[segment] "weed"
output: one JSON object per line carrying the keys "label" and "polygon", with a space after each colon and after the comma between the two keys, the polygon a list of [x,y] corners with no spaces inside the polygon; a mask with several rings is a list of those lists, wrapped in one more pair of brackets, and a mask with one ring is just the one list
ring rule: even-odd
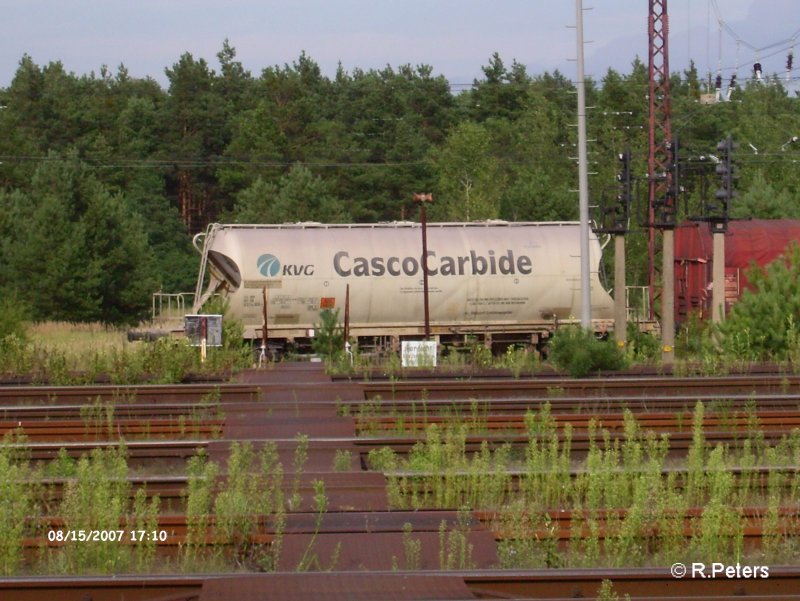
{"label": "weed", "polygon": [[439,529],[439,570],[468,570],[474,568],[472,557],[473,545],[469,542],[468,537],[470,530],[471,514],[468,508],[462,507],[458,513],[457,522],[454,528],[448,531],[446,521],[442,520]]}
{"label": "weed", "polygon": [[112,438],[114,434],[114,413],[115,411],[113,402],[105,402],[99,394],[91,403],[80,406],[80,417],[84,423],[84,427],[87,434],[88,435],[93,433],[96,441],[102,435],[108,439]]}
{"label": "weed", "polygon": [[0,510],[0,574],[7,576],[15,574],[21,565],[22,559],[22,545],[23,539],[26,534],[26,518],[35,512],[35,505],[33,496],[27,483],[30,473],[29,464],[27,460],[20,461],[18,456],[6,443],[7,438],[0,446],[0,499],[2,499],[2,510]]}
{"label": "weed", "polygon": [[70,478],[75,476],[77,468],[77,461],[71,457],[63,446],[59,450],[55,458],[45,466],[44,475],[49,478]]}
{"label": "weed", "polygon": [[[132,519],[128,521],[129,530],[148,533],[152,533],[157,530],[160,504],[159,495],[153,496],[148,504],[146,491],[143,486],[137,490],[134,498],[132,512]],[[151,572],[155,559],[157,543],[154,537],[143,536],[137,540],[134,550],[133,567],[135,571],[144,573]]]}
{"label": "weed", "polygon": [[208,460],[204,450],[200,449],[197,454],[187,462],[187,493],[186,508],[187,526],[186,545],[184,549],[184,563],[191,564],[200,557],[202,549],[206,542],[206,534],[208,530],[219,468],[217,464]]}
{"label": "weed", "polygon": [[413,527],[411,523],[406,522],[403,526],[403,533],[402,542],[404,551],[405,565],[405,570],[418,570],[422,569],[422,544],[421,540],[412,537]]}
{"label": "weed", "polygon": [[342,449],[338,449],[335,453],[333,461],[333,470],[336,472],[346,472],[351,470],[353,456],[351,451]]}
{"label": "weed", "polygon": [[290,510],[294,511],[298,510],[301,500],[299,491],[302,473],[308,457],[308,448],[309,440],[307,435],[298,435],[295,439],[297,443],[293,458],[293,471],[294,475],[293,479],[291,495],[288,502],[288,506]]}
{"label": "weed", "polygon": [[[71,531],[98,531],[118,530],[126,520],[130,487],[128,479],[127,451],[124,445],[109,450],[95,449],[78,460],[74,479],[65,482],[63,499],[59,512],[64,520],[64,529]],[[69,573],[82,573],[88,571],[106,573],[118,572],[128,569],[130,560],[126,546],[114,541],[94,541],[90,544],[80,541],[68,540],[61,551],[57,563],[60,569]]]}
{"label": "weed", "polygon": [[[620,597],[614,590],[612,581],[605,579],[607,580],[603,580],[598,590],[598,594],[596,598],[597,601],[620,601]],[[623,599],[630,601],[630,596],[626,594]]]}
{"label": "weed", "polygon": [[693,431],[692,442],[687,457],[687,476],[686,489],[687,499],[690,504],[697,505],[701,504],[704,500],[706,485],[705,462],[705,438],[703,429],[704,417],[704,407],[702,402],[698,401],[695,407],[693,418]]}
{"label": "weed", "polygon": [[[319,560],[314,552],[316,543],[327,508],[328,501],[325,491],[325,486],[323,480],[314,480],[312,484],[314,491],[314,501],[315,517],[314,530],[303,554],[295,569],[297,572],[306,572],[311,566],[315,564],[319,567]],[[338,550],[336,554],[338,557]]]}
{"label": "weed", "polygon": [[226,485],[217,495],[214,504],[217,532],[220,543],[232,545],[234,556],[239,564],[243,564],[249,553],[250,542],[256,528],[253,503],[258,499],[259,479],[251,477],[251,469],[254,462],[254,453],[250,442],[241,443],[235,442],[231,444],[228,459]]}

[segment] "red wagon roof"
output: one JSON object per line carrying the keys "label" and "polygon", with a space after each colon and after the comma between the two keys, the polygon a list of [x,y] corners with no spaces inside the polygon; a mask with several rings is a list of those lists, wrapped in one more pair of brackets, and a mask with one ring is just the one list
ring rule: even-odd
{"label": "red wagon roof", "polygon": [[[760,265],[765,265],[781,255],[791,241],[800,241],[800,220],[781,219],[777,220],[768,220],[750,219],[752,220],[730,221],[725,239],[726,267],[748,267],[753,260]],[[706,222],[687,221],[679,225],[676,233],[675,252],[675,260],[701,260],[712,261],[712,235]]]}

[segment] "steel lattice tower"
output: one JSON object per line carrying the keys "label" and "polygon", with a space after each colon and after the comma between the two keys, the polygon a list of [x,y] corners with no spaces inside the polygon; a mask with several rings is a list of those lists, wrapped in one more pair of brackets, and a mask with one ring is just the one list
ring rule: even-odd
{"label": "steel lattice tower", "polygon": [[670,98],[667,0],[649,0],[648,32],[649,40],[649,109],[648,180],[649,184],[648,203],[648,283],[651,317],[654,315],[656,291],[656,263],[657,229],[672,229],[675,224],[675,200],[670,193],[670,166],[672,159],[671,105]]}

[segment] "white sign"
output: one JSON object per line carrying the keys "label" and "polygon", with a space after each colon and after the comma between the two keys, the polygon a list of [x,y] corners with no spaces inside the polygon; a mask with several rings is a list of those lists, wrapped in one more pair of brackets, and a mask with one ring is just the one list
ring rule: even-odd
{"label": "white sign", "polygon": [[434,341],[403,341],[401,344],[401,363],[403,367],[436,367],[437,363],[437,343]]}

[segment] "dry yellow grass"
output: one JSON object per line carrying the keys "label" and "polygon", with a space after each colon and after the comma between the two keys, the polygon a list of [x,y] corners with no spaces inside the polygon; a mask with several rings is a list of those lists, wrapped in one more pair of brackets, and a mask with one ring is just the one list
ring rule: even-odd
{"label": "dry yellow grass", "polygon": [[38,347],[60,351],[70,356],[81,356],[86,354],[103,353],[114,349],[121,350],[128,346],[126,330],[111,327],[96,323],[43,322],[32,325],[28,332],[31,339]]}

